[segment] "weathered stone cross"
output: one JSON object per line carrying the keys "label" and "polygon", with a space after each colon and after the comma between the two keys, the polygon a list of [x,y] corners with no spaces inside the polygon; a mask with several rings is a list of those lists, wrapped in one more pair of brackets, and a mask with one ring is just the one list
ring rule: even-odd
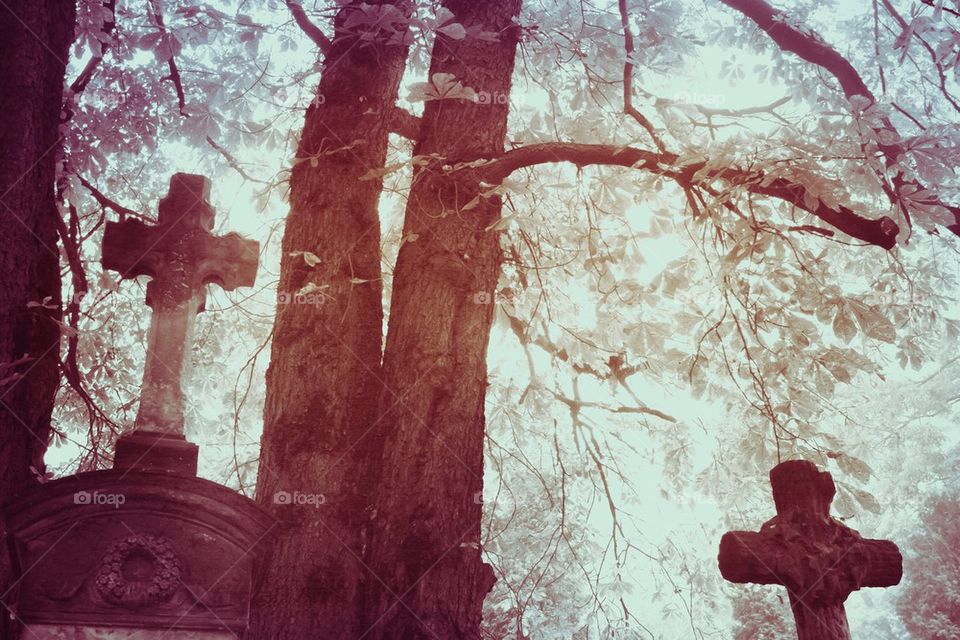
{"label": "weathered stone cross", "polygon": [[159,202],[158,225],[151,226],[134,219],[108,223],[104,233],[102,259],[103,268],[118,271],[124,279],[148,274],[152,279],[147,287],[146,301],[152,312],[140,404],[134,431],[120,437],[113,467],[196,472],[196,446],[186,442],[183,434],[184,408],[182,380],[189,361],[195,315],[204,309],[206,285],[212,282],[227,290],[254,285],[258,262],[258,242],[244,239],[233,233],[220,237],[210,234],[214,220],[214,211],[208,202],[210,182],[205,176],[177,173],[171,179],[168,195]]}
{"label": "weathered stone cross", "polygon": [[732,531],[721,538],[718,565],[724,578],[735,583],[779,584],[786,587],[796,623],[799,640],[850,640],[850,634],[843,604],[850,593],[863,587],[887,587],[899,583],[902,575],[902,557],[896,545],[891,541],[866,539],[828,515],[836,489],[830,473],[820,471],[809,461],[795,460],[782,463],[771,470],[770,477],[777,514],[757,532]]}

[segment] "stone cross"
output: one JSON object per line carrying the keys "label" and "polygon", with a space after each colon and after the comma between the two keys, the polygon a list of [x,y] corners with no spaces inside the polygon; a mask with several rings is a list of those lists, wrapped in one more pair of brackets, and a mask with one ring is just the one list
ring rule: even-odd
{"label": "stone cross", "polygon": [[196,447],[184,440],[184,403],[182,382],[189,361],[195,315],[203,310],[207,283],[215,283],[227,290],[255,284],[259,244],[232,233],[224,236],[213,236],[214,211],[208,202],[210,182],[206,176],[178,173],[171,178],[168,195],[159,202],[158,225],[148,225],[136,219],[108,223],[104,234],[102,256],[103,268],[119,272],[124,279],[145,275],[151,276],[145,300],[152,311],[140,404],[133,434],[124,434],[118,442],[114,468],[137,466],[159,470],[196,469]]}
{"label": "stone cross", "polygon": [[830,473],[821,471],[810,461],[794,460],[781,463],[770,471],[770,478],[777,515],[756,532],[734,531],[724,534],[720,542],[719,565],[721,573],[726,580],[737,583],[778,584],[787,588],[799,640],[850,640],[850,634],[843,604],[850,593],[863,587],[885,587],[898,584],[902,575],[902,557],[896,545],[891,541],[867,539],[830,516],[829,511],[836,489]]}

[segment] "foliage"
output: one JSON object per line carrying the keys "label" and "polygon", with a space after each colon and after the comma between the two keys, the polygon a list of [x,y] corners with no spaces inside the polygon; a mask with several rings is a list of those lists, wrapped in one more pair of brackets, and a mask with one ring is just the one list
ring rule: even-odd
{"label": "foliage", "polygon": [[922,513],[923,529],[912,536],[906,549],[905,568],[908,582],[901,595],[897,608],[898,612],[911,635],[919,640],[953,640],[960,637],[960,561],[956,551],[960,543],[960,500],[955,489],[945,493],[933,496],[927,500]]}
{"label": "foliage", "polygon": [[[840,49],[881,97],[874,105],[847,98],[828,75],[779,48],[767,35],[721,3],[645,0],[627,3],[636,48],[627,54],[617,2],[528,3],[520,22],[525,36],[512,92],[509,146],[568,141],[654,149],[658,142],[623,112],[624,59],[635,64],[634,101],[681,164],[705,162],[688,189],[660,174],[635,168],[553,165],[522,169],[486,195],[504,195],[507,215],[497,224],[506,258],[490,355],[485,549],[501,580],[488,602],[489,637],[662,637],[730,635],[725,594],[712,563],[719,534],[734,523],[753,527],[769,517],[765,473],[779,459],[803,456],[832,471],[839,483],[836,514],[900,537],[919,523],[909,512],[914,488],[945,468],[942,433],[956,388],[949,374],[924,383],[957,356],[957,242],[940,224],[949,220],[924,192],[904,191],[898,207],[884,191],[882,177],[915,175],[947,202],[960,201],[957,89],[960,50],[956,16],[945,5],[899,0],[874,4],[793,2],[790,20]],[[61,168],[60,197],[83,270],[67,278],[80,384],[62,389],[57,419],[59,473],[107,466],[115,432],[135,416],[146,324],[142,284],[122,284],[98,265],[103,220],[124,214],[151,217],[174,169],[212,174],[219,229],[240,231],[262,242],[261,274],[254,292],[212,293],[195,345],[189,436],[202,445],[204,474],[248,492],[253,482],[287,178],[304,110],[316,99],[317,53],[280,2],[119,1],[114,25],[100,1],[82,0],[72,69],[78,74],[92,55],[105,53],[88,87],[68,97],[67,152]],[[867,218],[889,215],[904,228],[900,246],[890,252],[847,240],[793,205],[750,192],[750,185],[708,177],[731,166],[803,183],[808,206],[844,204]],[[420,3],[403,107],[415,112],[424,101],[480,96],[483,78],[426,77],[429,45],[437,30],[454,37],[471,33],[430,3]],[[383,213],[385,306],[390,298],[391,266],[402,241],[400,214],[414,164],[410,142],[396,137],[386,168]],[[772,639],[783,626],[765,613],[776,595],[734,596],[733,615],[745,638],[762,626]],[[948,500],[930,511],[930,527],[948,540],[959,516]],[[877,150],[894,142],[884,120],[895,122],[903,152],[888,166]],[[314,22],[326,29],[337,3],[307,5]],[[907,454],[931,461],[926,469],[903,469]],[[371,7],[356,21],[389,21]],[[900,607],[908,625],[928,615]]]}

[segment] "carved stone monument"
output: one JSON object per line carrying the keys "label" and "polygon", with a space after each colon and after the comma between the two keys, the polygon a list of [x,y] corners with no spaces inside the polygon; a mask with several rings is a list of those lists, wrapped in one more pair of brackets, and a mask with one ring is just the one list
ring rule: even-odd
{"label": "carved stone monument", "polygon": [[724,534],[720,542],[719,565],[723,577],[730,582],[784,585],[787,589],[800,640],[851,640],[844,605],[849,593],[864,587],[886,587],[898,584],[902,576],[902,557],[896,545],[890,541],[867,539],[830,516],[829,511],[835,492],[835,485],[829,473],[819,471],[813,463],[801,460],[782,462],[769,472],[777,514],[757,532],[734,531]]}
{"label": "carved stone monument", "polygon": [[113,469],[80,474],[47,483],[5,507],[6,537],[13,558],[16,581],[2,599],[8,624],[23,625],[24,639],[214,640],[242,637],[247,624],[253,559],[276,521],[252,501],[222,486],[196,477],[197,447],[184,439],[182,379],[189,356],[195,314],[202,310],[206,285],[214,281],[227,290],[254,284],[259,245],[235,235],[211,236],[214,212],[207,201],[210,185],[204,176],[174,174],[168,195],[159,204],[159,223],[154,227],[135,220],[108,224],[104,236],[103,265],[127,277],[150,275],[146,301],[152,309],[142,396],[134,430],[119,437]]}

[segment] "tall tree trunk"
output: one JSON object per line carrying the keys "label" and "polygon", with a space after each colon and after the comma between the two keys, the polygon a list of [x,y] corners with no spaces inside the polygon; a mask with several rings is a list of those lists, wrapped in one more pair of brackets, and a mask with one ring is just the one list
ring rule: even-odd
{"label": "tall tree trunk", "polygon": [[437,35],[429,74],[448,73],[483,96],[479,102],[447,99],[427,102],[415,155],[437,154],[447,159],[416,171],[407,206],[403,235],[417,234],[417,241],[404,243],[397,259],[383,369],[384,386],[379,403],[386,437],[381,483],[376,498],[377,521],[367,564],[376,578],[369,581],[366,608],[369,638],[462,640],[479,638],[483,599],[495,581],[490,567],[482,562],[480,547],[482,505],[477,498],[482,490],[486,353],[493,314],[492,295],[501,269],[499,233],[488,228],[500,217],[501,203],[498,197],[478,197],[483,189],[476,175],[466,171],[446,173],[443,165],[502,152],[506,133],[509,93],[519,30],[515,22],[521,0],[448,0],[443,3],[469,32],[474,26],[499,35],[495,42],[472,36],[459,40]]}
{"label": "tall tree trunk", "polygon": [[[371,498],[370,456],[378,459],[381,443],[370,434],[376,415],[383,328],[380,233],[378,206],[382,180],[360,178],[385,164],[390,120],[407,56],[405,21],[395,23],[400,32],[380,30],[368,41],[370,26],[344,27],[348,18],[362,10],[359,0],[341,8],[334,20],[335,35],[327,51],[316,98],[308,110],[290,182],[291,209],[284,232],[278,305],[267,384],[265,416],[256,498],[279,518],[270,555],[263,560],[252,611],[251,637],[261,640],[359,637],[351,607],[357,607],[356,593],[365,573],[358,561],[362,552],[362,527]],[[404,0],[382,2],[397,7],[398,15],[409,16],[412,6]],[[297,504],[298,496],[309,504]]]}
{"label": "tall tree trunk", "polygon": [[[56,162],[62,147],[58,128],[68,50],[73,36],[75,9],[73,0],[6,0],[0,4],[0,274],[0,469],[0,503],[10,500],[36,481],[31,466],[43,473],[43,457],[48,441],[51,414],[58,383],[60,297],[59,253],[57,235],[57,209],[54,190]],[[0,589],[5,592],[7,581],[6,562],[0,560]]]}

